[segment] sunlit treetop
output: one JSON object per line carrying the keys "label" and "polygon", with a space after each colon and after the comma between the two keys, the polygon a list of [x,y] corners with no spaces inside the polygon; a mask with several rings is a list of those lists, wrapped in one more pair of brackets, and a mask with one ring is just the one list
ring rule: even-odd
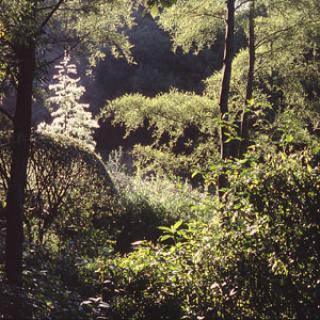
{"label": "sunlit treetop", "polygon": [[58,136],[73,140],[76,142],[93,151],[95,146],[93,135],[94,129],[98,127],[98,124],[96,120],[92,119],[92,114],[88,111],[89,105],[80,101],[85,89],[85,88],[79,84],[80,79],[77,76],[77,70],[75,65],[70,62],[70,57],[66,52],[64,59],[56,67],[57,72],[54,77],[54,83],[49,86],[51,94],[47,101],[48,106],[52,113],[51,113],[53,121],[49,124],[43,122],[38,126],[38,130],[43,133],[47,133],[53,137]]}

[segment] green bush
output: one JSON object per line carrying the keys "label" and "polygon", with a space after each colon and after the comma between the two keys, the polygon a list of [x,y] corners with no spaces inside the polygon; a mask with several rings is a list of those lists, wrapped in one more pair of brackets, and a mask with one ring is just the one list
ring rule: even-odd
{"label": "green bush", "polygon": [[282,153],[269,158],[267,162],[246,161],[245,165],[236,162],[230,170],[231,185],[225,205],[216,207],[213,221],[209,223],[194,222],[166,228],[162,243],[156,245],[146,242],[140,243],[136,250],[127,256],[110,259],[101,260],[99,270],[103,291],[104,301],[110,305],[107,313],[117,319],[244,319],[319,319],[319,237],[320,180],[318,159],[306,152],[288,156]]}
{"label": "green bush", "polygon": [[107,167],[119,196],[118,210],[114,213],[113,222],[114,229],[111,233],[116,241],[116,249],[122,252],[126,252],[132,249],[131,243],[140,240],[147,240],[156,241],[161,234],[157,227],[161,225],[169,225],[181,219],[185,220],[189,220],[196,217],[204,221],[209,219],[208,214],[208,210],[204,210],[201,215],[195,211],[195,204],[208,202],[208,198],[198,191],[192,188],[189,184],[178,179],[174,180],[162,175],[151,175],[147,177],[139,172],[132,174],[128,173],[126,167],[122,162],[123,155],[121,151],[116,153],[108,160]]}
{"label": "green bush", "polygon": [[[85,231],[98,221],[101,216],[111,216],[117,200],[115,188],[103,164],[95,154],[75,144],[68,144],[64,141],[56,140],[44,135],[34,135],[32,143],[28,168],[28,181],[26,190],[25,219],[25,228],[27,239],[31,242],[43,243],[50,241],[56,244],[61,244],[71,237],[75,239],[80,230]],[[0,149],[0,199],[5,199],[10,169],[10,142],[8,134],[1,134],[0,143],[7,143],[6,147]]]}
{"label": "green bush", "polygon": [[[0,284],[0,318],[11,320],[21,319],[26,320],[41,319],[60,320],[64,319],[77,320],[82,320],[87,319],[84,314],[79,308],[82,299],[80,294],[73,288],[66,285],[60,274],[57,273],[58,269],[55,270],[55,265],[50,257],[41,256],[39,253],[35,257],[35,253],[30,253],[26,259],[27,264],[24,271],[24,288],[16,289],[8,285],[1,279]],[[66,277],[69,271],[64,269]],[[3,273],[0,277],[3,278]]]}

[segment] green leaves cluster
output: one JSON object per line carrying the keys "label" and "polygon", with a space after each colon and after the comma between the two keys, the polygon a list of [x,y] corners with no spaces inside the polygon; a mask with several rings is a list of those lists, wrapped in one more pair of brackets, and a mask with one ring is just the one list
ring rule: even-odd
{"label": "green leaves cluster", "polygon": [[212,121],[213,116],[218,114],[218,111],[214,112],[212,102],[209,98],[199,96],[193,93],[181,92],[174,90],[170,91],[172,92],[160,94],[154,98],[145,97],[140,94],[126,95],[112,101],[102,110],[101,117],[113,116],[113,122],[119,124],[125,124],[128,135],[133,130],[144,125],[144,121],[147,120],[150,127],[154,127],[154,136],[158,142],[165,133],[170,134],[170,139],[174,144],[183,134],[183,130],[187,127],[193,125],[198,127],[204,133],[208,133],[209,127],[208,122]]}
{"label": "green leaves cluster", "polygon": [[[177,174],[181,170],[190,175],[192,166],[198,161],[202,163],[201,159],[207,159],[206,155],[214,153],[216,149],[214,146],[215,129],[220,120],[218,118],[218,107],[215,107],[214,101],[207,97],[186,92],[186,93],[175,90],[169,92],[161,94],[153,98],[144,97],[140,94],[126,95],[110,102],[102,111],[100,117],[105,118],[112,117],[114,124],[124,125],[128,135],[140,127],[147,126],[150,130],[154,141],[152,147],[148,146],[136,146],[134,153],[141,162],[141,167],[151,171],[158,170],[169,174],[175,166]],[[182,149],[178,155],[173,152],[178,148]],[[188,130],[196,131],[188,137]],[[192,156],[189,155],[193,152]]]}
{"label": "green leaves cluster", "polygon": [[159,18],[159,23],[163,29],[169,33],[173,40],[174,48],[180,47],[187,52],[191,50],[199,51],[205,47],[213,44],[219,32],[223,32],[224,5],[224,1],[204,1],[206,0],[194,1],[178,0],[171,6],[164,9]]}
{"label": "green leaves cluster", "polygon": [[[317,163],[317,156],[307,152],[288,157],[284,154],[272,157],[268,163],[264,164],[251,163],[246,169],[233,172],[232,186],[226,206],[214,209],[217,218],[208,224],[195,222],[182,225],[178,222],[170,228],[162,228],[165,232],[163,239],[166,244],[156,245],[141,243],[139,248],[126,257],[119,257],[112,261],[102,259],[100,269],[101,281],[111,281],[114,285],[107,297],[111,312],[120,319],[149,319],[156,313],[159,319],[244,319],[273,319],[277,318],[306,319],[313,319],[318,307],[317,296],[319,265],[319,251],[317,247],[320,232],[317,220],[319,201],[319,169]],[[173,238],[174,242],[167,242]]]}
{"label": "green leaves cluster", "polygon": [[[117,197],[111,180],[99,158],[79,145],[73,144],[60,137],[60,140],[53,140],[51,136],[41,135],[34,135],[31,150],[31,157],[28,169],[28,182],[26,190],[25,221],[26,237],[31,242],[44,244],[52,241],[58,245],[62,245],[67,238],[81,230],[92,227],[92,217],[98,218],[101,214],[109,215],[116,205]],[[1,134],[1,144],[7,146],[0,149],[0,197],[4,199],[8,183],[10,168],[10,146],[8,134]],[[107,204],[109,210],[104,209]]]}
{"label": "green leaves cluster", "polygon": [[0,4],[0,18],[1,32],[0,43],[5,50],[1,50],[0,63],[7,63],[11,70],[15,70],[17,61],[16,50],[18,46],[32,38],[37,48],[38,68],[37,74],[40,78],[48,66],[58,59],[65,49],[77,51],[86,50],[88,54],[88,59],[92,65],[105,56],[107,50],[115,55],[124,57],[130,60],[130,44],[124,30],[133,26],[134,19],[132,13],[136,7],[137,3],[131,0],[93,1],[82,1],[70,0],[60,1],[56,0],[38,1],[17,0],[13,1],[4,0]]}
{"label": "green leaves cluster", "polygon": [[[218,108],[222,71],[217,71],[205,81],[205,89],[202,95],[197,96],[191,93],[180,93],[174,90],[168,93],[161,94],[153,98],[148,98],[138,95],[125,96],[110,102],[103,112],[103,116],[113,116],[115,124],[124,124],[128,134],[143,126],[149,127],[155,142],[151,147],[137,146],[134,153],[140,160],[141,166],[152,172],[159,170],[189,177],[192,171],[201,169],[205,171],[208,166],[206,162],[215,163],[218,158],[217,128],[222,124],[227,127],[230,135],[231,149],[236,149],[239,142],[241,115],[244,109],[250,113],[251,138],[250,145],[263,146],[267,151],[289,143],[291,152],[304,146],[311,146],[318,139],[319,115],[318,105],[319,93],[319,42],[316,35],[319,30],[319,4],[315,1],[298,2],[293,0],[279,1],[256,1],[255,24],[255,38],[256,61],[253,98],[249,104],[246,99],[249,53],[246,47],[235,53],[229,100],[229,121],[225,123],[218,119]],[[186,51],[199,50],[214,43],[216,37],[222,34],[224,7],[224,1],[176,1],[168,6],[163,7],[158,20],[159,25],[171,35],[174,49],[180,47]],[[236,47],[247,46],[241,36],[247,27],[248,6],[246,1],[237,3],[236,21],[238,32],[235,40],[242,43]],[[192,139],[188,135],[188,131],[191,127],[196,129],[191,133]],[[274,144],[269,143],[270,137]]]}

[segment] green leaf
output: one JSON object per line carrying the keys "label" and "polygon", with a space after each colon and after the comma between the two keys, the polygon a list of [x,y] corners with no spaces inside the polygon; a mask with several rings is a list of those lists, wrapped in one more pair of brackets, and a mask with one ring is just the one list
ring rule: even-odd
{"label": "green leaf", "polygon": [[172,236],[168,234],[165,235],[160,237],[160,241],[163,242],[169,239],[172,239]]}
{"label": "green leaf", "polygon": [[149,8],[150,12],[150,13],[153,18],[159,16],[159,9],[157,5],[153,5]]}
{"label": "green leaf", "polygon": [[294,137],[290,134],[286,135],[285,134],[284,140],[285,142],[290,143],[294,141]]}
{"label": "green leaf", "polygon": [[175,223],[172,227],[174,230],[177,230],[183,223],[182,219],[181,221],[180,219],[179,221]]}
{"label": "green leaf", "polygon": [[198,170],[194,171],[192,174],[192,178],[193,178],[200,174],[200,171]]}
{"label": "green leaf", "polygon": [[164,226],[159,226],[158,229],[169,233],[171,234],[172,232],[171,228]]}

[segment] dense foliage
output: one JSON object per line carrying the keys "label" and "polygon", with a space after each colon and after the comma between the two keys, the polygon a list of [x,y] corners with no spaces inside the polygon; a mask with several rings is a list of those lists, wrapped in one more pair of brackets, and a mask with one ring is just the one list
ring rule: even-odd
{"label": "dense foliage", "polygon": [[132,253],[126,257],[118,257],[112,261],[108,259],[103,261],[99,270],[101,278],[105,281],[106,300],[117,319],[314,319],[318,319],[319,259],[319,166],[314,164],[319,160],[304,152],[290,157],[282,153],[269,159],[266,164],[257,164],[254,160],[244,168],[240,165],[232,168],[233,186],[229,196],[230,201],[227,206],[216,205],[212,212],[215,218],[207,224],[196,221],[185,224],[178,223],[170,228],[163,228],[165,235],[160,238],[161,243],[154,245],[144,242]]}
{"label": "dense foliage", "polygon": [[[258,319],[320,320],[320,245],[320,112],[319,105],[320,9],[318,0],[227,0],[67,1],[20,1],[0,1],[0,319],[17,320],[183,320]],[[130,143],[119,149],[97,154],[119,138],[111,135],[99,140],[97,149],[94,129],[121,132]],[[32,108],[49,106],[49,119],[30,118]],[[10,94],[17,92],[15,113],[10,108]],[[93,65],[112,54],[94,70]],[[7,267],[19,265],[12,274]],[[51,63],[59,73],[49,71]],[[225,156],[224,149],[227,145],[231,152]],[[32,51],[28,57],[21,48]],[[103,101],[104,108],[95,109]],[[224,97],[227,109],[222,109]],[[74,49],[71,62],[69,54]]]}

